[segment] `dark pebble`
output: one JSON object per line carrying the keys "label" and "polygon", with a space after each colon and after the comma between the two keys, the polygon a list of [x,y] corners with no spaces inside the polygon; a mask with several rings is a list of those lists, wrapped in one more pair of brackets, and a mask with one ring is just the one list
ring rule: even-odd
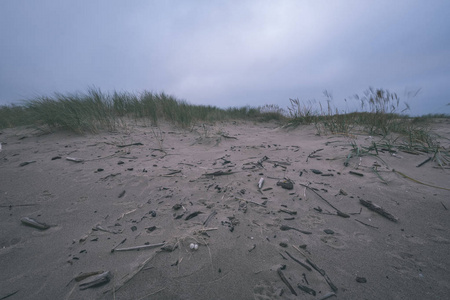
{"label": "dark pebble", "polygon": [[123,161],[119,161],[118,164],[119,165],[121,165],[125,163]]}
{"label": "dark pebble", "polygon": [[334,231],[330,229],[326,229],[323,231],[327,234],[334,234]]}
{"label": "dark pebble", "polygon": [[281,242],[279,244],[280,246],[285,248],[288,247],[287,243]]}
{"label": "dark pebble", "polygon": [[323,173],[322,171],[315,169],[311,169],[311,170],[314,174],[318,174],[319,175]]}
{"label": "dark pebble", "polygon": [[368,280],[364,277],[356,277],[356,281],[359,283],[366,283],[367,281]]}
{"label": "dark pebble", "polygon": [[133,232],[137,230],[137,227],[136,226],[132,226],[131,229]]}
{"label": "dark pebble", "polygon": [[153,211],[153,210],[148,213],[150,213],[152,217],[156,217],[156,211]]}
{"label": "dark pebble", "polygon": [[99,168],[98,167],[97,172],[101,172],[105,170],[103,168]]}

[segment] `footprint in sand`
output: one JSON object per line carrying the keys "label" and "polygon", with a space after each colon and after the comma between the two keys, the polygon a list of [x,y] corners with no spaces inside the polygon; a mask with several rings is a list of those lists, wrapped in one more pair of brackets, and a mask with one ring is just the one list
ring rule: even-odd
{"label": "footprint in sand", "polygon": [[333,235],[334,236],[326,235],[328,236],[323,236],[319,239],[324,243],[332,248],[337,249],[343,249],[348,248],[347,244],[339,238]]}
{"label": "footprint in sand", "polygon": [[254,299],[261,300],[281,299],[280,298],[279,294],[280,296],[281,290],[279,289],[274,289],[274,287],[268,282],[260,282],[254,287],[253,291]]}
{"label": "footprint in sand", "polygon": [[355,238],[359,241],[363,243],[368,244],[372,242],[374,240],[371,237],[363,233],[359,232],[355,232],[354,235]]}

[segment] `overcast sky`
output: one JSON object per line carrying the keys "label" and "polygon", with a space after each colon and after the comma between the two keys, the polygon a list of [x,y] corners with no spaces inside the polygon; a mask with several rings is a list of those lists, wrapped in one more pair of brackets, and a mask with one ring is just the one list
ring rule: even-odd
{"label": "overcast sky", "polygon": [[360,94],[370,86],[388,89],[407,101],[404,92],[422,89],[416,97],[408,100],[413,114],[450,112],[450,32],[450,1],[372,0],[246,1],[182,0],[178,1],[56,0],[0,0],[0,104],[17,103],[21,100],[54,93],[85,92],[92,85],[106,92],[116,91],[141,92],[145,90],[170,94],[194,104],[206,104],[224,107],[233,106],[275,104],[286,108],[290,98],[325,102],[322,92],[326,89],[333,94],[333,105],[341,109],[358,103],[350,97],[356,93]]}

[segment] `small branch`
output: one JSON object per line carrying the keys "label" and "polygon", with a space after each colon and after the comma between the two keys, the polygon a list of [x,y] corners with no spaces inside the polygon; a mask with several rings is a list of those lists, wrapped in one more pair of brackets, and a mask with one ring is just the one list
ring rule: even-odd
{"label": "small branch", "polygon": [[277,271],[278,274],[281,279],[289,289],[293,295],[297,296],[297,294],[292,286],[284,275],[281,270],[281,268],[278,268]]}
{"label": "small branch", "polygon": [[386,211],[381,207],[375,204],[368,200],[366,200],[360,199],[360,203],[364,206],[371,210],[376,212],[386,218],[394,222],[398,222],[398,218],[394,216]]}
{"label": "small branch", "polygon": [[162,246],[166,243],[159,243],[157,244],[153,244],[137,246],[134,247],[122,248],[115,249],[114,251],[127,251],[143,249],[148,248],[150,248]]}
{"label": "small branch", "polygon": [[369,227],[371,227],[377,229],[378,229],[378,227],[365,223],[357,219],[354,220],[360,223]]}

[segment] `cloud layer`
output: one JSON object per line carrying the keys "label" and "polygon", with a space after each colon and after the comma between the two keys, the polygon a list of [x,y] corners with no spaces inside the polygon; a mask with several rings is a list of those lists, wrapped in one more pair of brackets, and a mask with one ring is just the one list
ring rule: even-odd
{"label": "cloud layer", "polygon": [[85,1],[57,1],[5,0],[0,3],[0,104],[15,102],[38,95],[82,91],[93,85],[105,91],[163,91],[193,103],[223,106],[262,105],[268,103],[286,106],[291,98],[324,100],[321,92],[326,89],[333,93],[335,106],[345,110],[344,99],[371,86],[389,89],[403,97],[404,90],[422,89],[418,96],[409,100],[413,114],[449,112],[450,52],[450,23],[447,13],[450,9],[450,2],[446,1],[259,1]]}

